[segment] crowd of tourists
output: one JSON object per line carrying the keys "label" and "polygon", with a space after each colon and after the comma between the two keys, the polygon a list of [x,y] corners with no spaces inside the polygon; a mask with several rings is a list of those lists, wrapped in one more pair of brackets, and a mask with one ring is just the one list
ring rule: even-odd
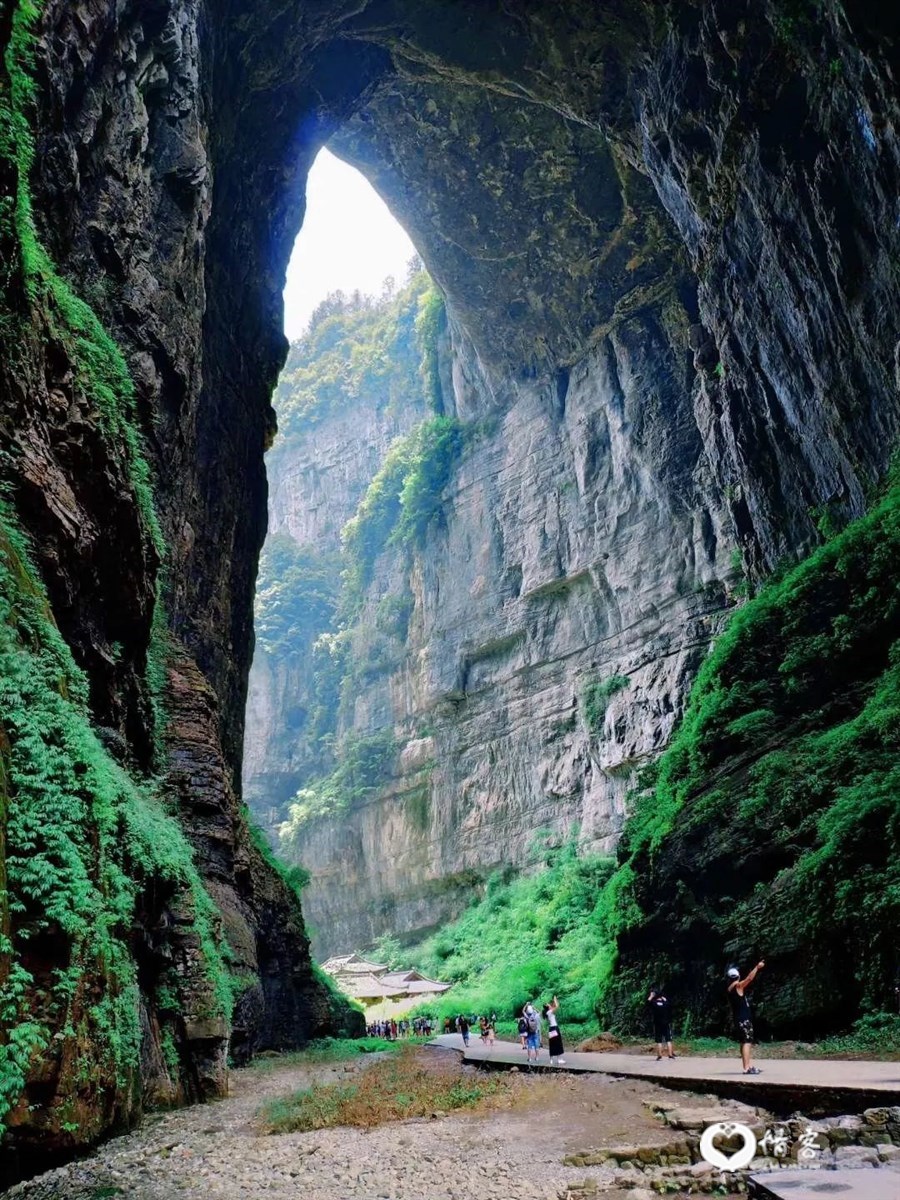
{"label": "crowd of tourists", "polygon": [[[518,1020],[518,1032],[522,1048],[527,1051],[527,1063],[537,1062],[544,1043],[544,1026],[547,1026],[547,1045],[551,1065],[565,1065],[563,1042],[557,1015],[559,1003],[555,995],[552,1000],[539,1008],[529,1001],[524,1007]],[[460,1034],[465,1046],[469,1046],[473,1030],[478,1030],[483,1045],[494,1046],[497,1018],[496,1012],[489,1015],[471,1015],[460,1014],[455,1018],[445,1018],[443,1029],[444,1034],[455,1032]]]}
{"label": "crowd of tourists", "polygon": [[[550,1066],[565,1065],[564,1046],[558,1017],[559,1001],[555,995],[551,1001],[540,1006],[530,1001],[525,1004],[518,1019],[518,1040],[529,1065],[538,1062],[544,1046],[545,1026]],[[730,1005],[736,1038],[740,1046],[742,1068],[745,1074],[758,1075],[760,1069],[752,1064],[752,1049],[755,1039],[749,991],[765,963],[761,960],[743,976],[738,966],[730,966],[726,972],[726,994]],[[656,1061],[675,1058],[672,1029],[672,1005],[664,987],[655,983],[650,989],[646,1000],[656,1045]],[[455,1031],[461,1035],[464,1045],[469,1046],[472,1032],[478,1029],[483,1045],[494,1046],[497,1016],[493,1013],[489,1016],[469,1016],[461,1014],[454,1018],[445,1018],[443,1028],[445,1034]]]}
{"label": "crowd of tourists", "polygon": [[[545,1026],[550,1066],[565,1065],[563,1040],[558,1018],[559,1002],[555,995],[550,1002],[539,1006],[530,1001],[525,1004],[518,1019],[518,1037],[522,1050],[526,1052],[528,1064],[537,1063],[544,1046]],[[752,1047],[755,1040],[749,990],[765,964],[761,959],[744,977],[738,967],[732,966],[726,970],[726,993],[730,1005],[744,1073],[753,1075],[761,1073],[752,1063]],[[650,988],[646,1002],[653,1028],[657,1063],[664,1058],[675,1059],[672,1029],[672,1005],[664,987],[656,983]],[[477,1030],[483,1045],[493,1046],[496,1034],[497,1014],[493,1012],[489,1015],[467,1014],[443,1018],[443,1034],[456,1033],[461,1035],[464,1045],[468,1047],[473,1031]],[[431,1037],[436,1025],[431,1017],[379,1020],[369,1025],[367,1031],[370,1036],[394,1040],[411,1036]]]}
{"label": "crowd of tourists", "polygon": [[431,1037],[434,1030],[434,1021],[430,1016],[413,1018],[389,1019],[378,1020],[367,1025],[367,1035],[371,1037],[377,1037],[389,1040],[395,1040],[412,1037]]}

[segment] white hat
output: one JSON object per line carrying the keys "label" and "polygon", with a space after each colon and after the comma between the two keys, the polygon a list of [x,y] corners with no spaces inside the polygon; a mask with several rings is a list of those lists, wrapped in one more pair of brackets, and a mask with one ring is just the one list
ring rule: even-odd
{"label": "white hat", "polygon": [[736,979],[740,978],[740,970],[736,967],[732,967],[727,970],[727,977],[731,979]]}

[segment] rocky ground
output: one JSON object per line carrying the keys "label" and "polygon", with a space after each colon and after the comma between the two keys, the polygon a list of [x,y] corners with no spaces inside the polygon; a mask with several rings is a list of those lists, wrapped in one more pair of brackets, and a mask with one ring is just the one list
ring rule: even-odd
{"label": "rocky ground", "polygon": [[[317,1083],[344,1081],[382,1056],[374,1054],[343,1063],[312,1064],[301,1055],[267,1059],[232,1074],[228,1098],[212,1103],[148,1117],[140,1129],[106,1143],[90,1158],[50,1172],[7,1192],[7,1200],[167,1200],[171,1198],[304,1200],[587,1200],[600,1194],[613,1200],[650,1200],[659,1195],[682,1197],[704,1193],[743,1192],[746,1182],[736,1175],[724,1176],[699,1159],[700,1134],[712,1123],[733,1120],[750,1126],[763,1147],[767,1129],[780,1129],[792,1146],[783,1159],[757,1157],[750,1170],[779,1167],[799,1153],[804,1131],[814,1138],[815,1167],[895,1168],[900,1160],[900,1108],[881,1108],[812,1123],[796,1117],[780,1124],[767,1113],[736,1102],[669,1090],[644,1081],[589,1075],[511,1073],[506,1088],[489,1098],[480,1110],[445,1113],[363,1129],[342,1127],[301,1133],[267,1135],[262,1113],[268,1104]],[[426,1046],[415,1053],[429,1072],[471,1074],[451,1052]]]}
{"label": "rocky ground", "polygon": [[651,1196],[637,1166],[621,1168],[615,1161],[583,1167],[563,1161],[583,1155],[585,1146],[666,1145],[672,1136],[652,1107],[671,1101],[672,1093],[646,1084],[601,1077],[519,1076],[502,1106],[365,1130],[343,1128],[272,1136],[261,1133],[258,1113],[265,1103],[316,1082],[335,1081],[360,1068],[359,1064],[312,1066],[285,1057],[233,1072],[228,1099],[147,1118],[141,1128],[107,1143],[90,1158],[50,1172],[7,1192],[7,1200],[109,1200],[119,1196],[147,1200],[194,1197],[206,1200],[286,1199],[342,1200],[554,1200],[592,1195],[598,1188],[613,1200]]}

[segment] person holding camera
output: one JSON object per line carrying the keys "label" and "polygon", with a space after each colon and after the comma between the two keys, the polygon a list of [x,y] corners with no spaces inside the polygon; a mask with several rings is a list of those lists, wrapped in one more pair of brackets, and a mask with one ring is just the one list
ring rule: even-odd
{"label": "person holding camera", "polygon": [[673,1046],[671,1022],[671,1004],[663,988],[659,985],[654,985],[650,990],[647,1001],[651,1013],[657,1052],[656,1062],[660,1062],[663,1057],[665,1048],[666,1056],[670,1059],[676,1059]]}
{"label": "person holding camera", "polygon": [[760,960],[754,968],[742,980],[738,966],[729,967],[726,973],[728,984],[727,990],[740,1048],[743,1073],[750,1075],[761,1074],[760,1069],[752,1065],[752,1047],[754,1043],[754,1034],[752,1012],[749,998],[746,993],[748,988],[752,985],[757,975],[765,966],[764,960]]}

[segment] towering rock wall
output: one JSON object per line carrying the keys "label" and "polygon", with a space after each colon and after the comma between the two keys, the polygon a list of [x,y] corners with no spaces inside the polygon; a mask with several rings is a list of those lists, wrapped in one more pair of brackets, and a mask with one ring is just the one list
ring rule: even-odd
{"label": "towering rock wall", "polygon": [[248,351],[234,349],[225,387],[215,385],[204,351],[212,181],[209,113],[213,51],[199,4],[6,4],[0,17],[0,239],[2,243],[0,397],[2,451],[0,789],[0,1114],[4,1181],[55,1155],[71,1154],[138,1115],[145,1103],[170,1103],[221,1094],[227,1085],[227,1053],[296,1044],[348,1022],[312,971],[299,902],[247,830],[234,789],[251,634],[250,592],[265,519],[263,449],[272,424],[268,398],[284,349],[277,327],[278,284],[270,286],[265,335],[247,318]]}
{"label": "towering rock wall", "polygon": [[[303,901],[318,954],[369,941],[383,932],[421,933],[461,910],[477,884],[500,866],[525,864],[534,833],[545,828],[564,838],[576,827],[584,846],[609,852],[615,846],[633,773],[665,745],[730,592],[741,579],[720,511],[706,498],[701,443],[688,424],[679,442],[667,403],[686,364],[670,355],[662,333],[636,320],[573,368],[565,386],[525,384],[502,417],[468,426],[470,437],[423,544],[411,556],[389,547],[381,556],[350,634],[339,735],[368,738],[386,732],[397,740],[391,779],[330,815],[298,821],[281,848],[313,873]],[[478,371],[474,357],[457,347],[454,363],[458,392],[444,398],[462,413],[484,403],[484,395],[461,381]],[[383,610],[392,603],[406,603],[409,618],[387,654],[373,653]],[[266,680],[267,656],[252,673],[286,747],[304,744],[284,727],[291,701],[280,711]],[[295,522],[302,525],[314,494],[295,492]],[[331,446],[334,432],[312,429],[309,440]],[[285,457],[278,458],[274,496],[282,495]],[[314,768],[294,777],[304,787],[322,773]],[[267,772],[282,761],[268,743]],[[266,790],[248,777],[248,795]]]}
{"label": "towering rock wall", "polygon": [[[333,634],[339,623],[342,533],[394,443],[423,420],[428,409],[415,326],[427,281],[422,273],[394,298],[371,309],[337,301],[337,311],[292,347],[275,398],[282,430],[266,460],[269,483],[269,543],[258,585],[257,642],[249,681],[243,763],[243,795],[261,825],[274,836],[296,791],[334,766],[332,749],[323,739],[336,733],[335,716],[317,711],[337,704],[341,672],[322,672],[328,654],[315,644],[322,634]],[[372,366],[352,366],[367,354]]]}

